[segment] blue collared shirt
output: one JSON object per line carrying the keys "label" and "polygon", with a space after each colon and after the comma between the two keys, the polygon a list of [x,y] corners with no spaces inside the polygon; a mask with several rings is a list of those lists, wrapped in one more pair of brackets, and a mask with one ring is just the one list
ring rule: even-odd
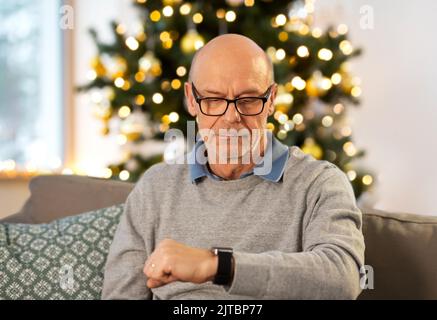
{"label": "blue collared shirt", "polygon": [[[242,174],[239,179],[255,174],[264,179],[269,181],[278,183],[282,178],[289,155],[289,147],[283,144],[273,136],[271,139],[267,139],[268,143],[272,143],[271,150],[272,148],[272,166],[270,172],[264,175],[260,174],[255,170]],[[195,156],[196,152],[199,148],[204,147],[204,140],[199,139],[191,152],[188,156],[191,161],[189,163],[191,183],[195,183],[205,176],[217,180],[224,180],[224,179],[216,175],[209,170],[206,164],[199,163]],[[262,165],[262,160],[260,164],[255,166],[256,167]],[[269,147],[268,145],[266,151]]]}

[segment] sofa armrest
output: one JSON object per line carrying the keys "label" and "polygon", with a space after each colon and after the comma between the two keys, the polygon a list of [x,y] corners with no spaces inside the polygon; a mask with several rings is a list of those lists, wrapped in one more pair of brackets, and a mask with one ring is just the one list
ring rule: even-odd
{"label": "sofa armrest", "polygon": [[437,299],[437,247],[437,217],[405,213],[394,213],[373,209],[362,209],[363,215],[363,232],[366,246],[365,253],[365,264],[373,267],[374,289],[365,289],[358,299]]}

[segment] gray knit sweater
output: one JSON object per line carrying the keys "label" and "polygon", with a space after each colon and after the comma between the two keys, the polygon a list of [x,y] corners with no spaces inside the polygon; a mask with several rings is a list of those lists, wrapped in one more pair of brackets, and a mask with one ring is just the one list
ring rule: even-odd
{"label": "gray knit sweater", "polygon": [[[364,242],[361,230],[362,222],[361,212],[357,207],[351,186],[345,174],[334,165],[326,161],[316,160],[293,145],[289,150],[290,154],[282,180],[278,183],[271,182],[254,175],[237,180],[219,181],[207,178],[196,184],[191,183],[187,164],[172,165],[160,163],[147,170],[128,197],[122,217],[109,252],[105,269],[102,299],[355,299],[361,291],[359,283],[359,269],[364,263]],[[147,280],[142,270],[146,260],[159,242],[167,237],[190,246],[207,249],[213,246],[234,247],[235,272],[232,284],[227,287],[215,285],[210,282],[199,284],[176,282],[150,290],[146,285]]]}

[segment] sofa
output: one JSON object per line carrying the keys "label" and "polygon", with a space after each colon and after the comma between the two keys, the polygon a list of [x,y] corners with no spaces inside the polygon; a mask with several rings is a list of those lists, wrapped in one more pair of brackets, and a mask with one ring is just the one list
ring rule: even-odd
{"label": "sofa", "polygon": [[[366,271],[368,279],[364,290],[358,299],[437,299],[437,217],[402,213],[387,212],[368,208],[360,208],[363,214],[363,232],[366,246],[365,257]],[[30,196],[19,212],[0,221],[0,223],[11,225],[18,224],[34,225],[45,224],[64,218],[74,216],[97,209],[123,204],[134,187],[133,183],[122,182],[89,177],[69,175],[42,175],[33,178],[29,184]]]}

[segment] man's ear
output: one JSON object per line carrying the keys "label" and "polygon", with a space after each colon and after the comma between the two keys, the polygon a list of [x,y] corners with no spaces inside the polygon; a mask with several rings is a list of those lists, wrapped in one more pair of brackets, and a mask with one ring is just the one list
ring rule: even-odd
{"label": "man's ear", "polygon": [[195,100],[192,91],[192,87],[190,83],[186,82],[185,81],[184,88],[185,98],[185,102],[187,109],[191,116],[196,117],[197,115],[197,109],[195,104]]}
{"label": "man's ear", "polygon": [[269,116],[273,115],[274,111],[275,111],[275,107],[274,102],[276,98],[277,92],[277,85],[276,83],[272,85],[271,93],[269,99],[268,110],[268,114]]}

